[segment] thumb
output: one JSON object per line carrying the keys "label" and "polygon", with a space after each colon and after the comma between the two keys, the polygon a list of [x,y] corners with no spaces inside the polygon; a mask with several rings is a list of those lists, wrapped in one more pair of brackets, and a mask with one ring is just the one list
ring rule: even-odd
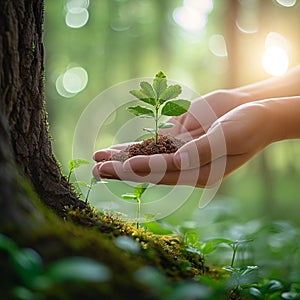
{"label": "thumb", "polygon": [[173,161],[177,168],[181,170],[185,170],[189,169],[198,168],[207,164],[218,158],[223,156],[227,154],[224,134],[222,129],[217,126],[212,130],[208,131],[208,133],[183,145],[173,156]]}

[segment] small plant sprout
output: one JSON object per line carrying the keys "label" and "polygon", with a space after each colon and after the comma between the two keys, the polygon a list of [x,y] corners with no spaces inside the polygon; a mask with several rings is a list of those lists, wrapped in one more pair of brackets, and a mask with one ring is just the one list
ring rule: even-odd
{"label": "small plant sprout", "polygon": [[86,164],[90,164],[91,163],[87,160],[79,158],[79,159],[70,160],[68,163],[69,173],[67,179],[68,184],[70,182],[70,178],[75,169],[81,166]]}
{"label": "small plant sprout", "polygon": [[177,84],[168,86],[166,75],[162,72],[158,72],[155,77],[152,85],[146,81],[142,81],[140,84],[141,90],[131,90],[130,93],[135,97],[143,102],[148,104],[147,107],[138,105],[136,106],[132,106],[127,108],[128,111],[137,116],[146,118],[147,117],[153,118],[155,123],[154,128],[144,128],[145,131],[149,132],[154,135],[156,145],[158,142],[158,130],[165,128],[170,128],[175,125],[171,123],[164,123],[159,121],[162,116],[178,116],[186,112],[190,105],[190,101],[182,99],[175,99],[180,95],[182,91],[181,86]]}
{"label": "small plant sprout", "polygon": [[89,184],[83,181],[78,181],[74,182],[77,183],[77,184],[86,188],[87,188],[87,193],[85,199],[85,203],[89,202],[88,201],[89,196],[92,189],[95,184],[100,183],[104,184],[108,182],[103,180],[98,180],[93,177],[92,177]]}
{"label": "small plant sprout", "polygon": [[141,206],[141,197],[142,195],[146,190],[149,184],[147,183],[143,183],[134,187],[133,192],[131,193],[127,193],[122,195],[122,198],[125,200],[132,201],[132,200],[136,201],[137,205],[136,218],[137,219],[136,224],[136,228],[139,229],[140,216]]}

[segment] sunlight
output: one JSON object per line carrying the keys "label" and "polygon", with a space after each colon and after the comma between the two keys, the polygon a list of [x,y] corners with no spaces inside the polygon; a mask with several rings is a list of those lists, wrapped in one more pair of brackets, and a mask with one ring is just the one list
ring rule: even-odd
{"label": "sunlight", "polygon": [[176,8],[173,13],[173,17],[174,21],[186,30],[192,32],[197,32],[205,28],[207,21],[207,15],[213,8],[213,4],[212,0],[205,0],[201,1],[195,0],[183,0],[183,6]]}
{"label": "sunlight", "polygon": [[188,31],[193,32],[199,31],[205,27],[207,20],[206,21],[206,16],[204,15],[199,14],[196,10],[192,10],[187,8],[183,6],[175,9],[173,15],[175,22]]}
{"label": "sunlight", "polygon": [[275,76],[280,76],[284,74],[288,69],[289,64],[289,60],[287,52],[283,49],[277,46],[271,46],[266,49],[264,54],[263,55],[262,60],[262,64],[265,71],[269,74]]}

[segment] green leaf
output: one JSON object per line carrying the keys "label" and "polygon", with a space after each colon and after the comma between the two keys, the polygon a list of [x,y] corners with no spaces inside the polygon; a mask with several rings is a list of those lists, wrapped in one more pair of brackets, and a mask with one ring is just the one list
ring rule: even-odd
{"label": "green leaf", "polygon": [[161,92],[159,99],[159,103],[161,104],[168,100],[173,99],[180,95],[182,91],[181,87],[180,86],[176,84],[177,85],[172,85],[166,88],[162,94]]}
{"label": "green leaf", "polygon": [[137,116],[146,117],[154,117],[154,114],[152,110],[148,108],[141,106],[134,106],[132,107],[128,107],[127,110],[131,113]]}
{"label": "green leaf", "polygon": [[151,106],[155,106],[156,103],[155,96],[151,98],[145,93],[143,92],[145,91],[139,90],[131,90],[130,93],[131,94],[140,100],[144,102],[153,105]]}
{"label": "green leaf", "polygon": [[165,74],[162,72],[158,72],[160,73],[157,73],[153,81],[153,87],[156,93],[156,98],[159,99],[160,99],[160,95],[166,90],[167,86],[167,80]]}
{"label": "green leaf", "polygon": [[285,292],[281,294],[281,298],[285,300],[299,300],[300,298],[300,294],[296,292],[292,291],[288,291],[290,292]]}
{"label": "green leaf", "polygon": [[149,132],[152,134],[155,134],[155,129],[151,128],[143,128],[144,131]]}
{"label": "green leaf", "polygon": [[133,200],[137,200],[137,199],[136,195],[129,193],[125,194],[122,194],[121,197],[125,200],[132,201]]}
{"label": "green leaf", "polygon": [[252,266],[247,266],[240,268],[239,274],[241,275],[239,276],[244,276],[249,273],[255,270],[259,269],[259,266],[255,266],[256,265]]}
{"label": "green leaf", "polygon": [[5,251],[9,253],[11,255],[13,255],[14,252],[18,251],[18,248],[14,241],[4,235],[0,233],[0,249]]}
{"label": "green leaf", "polygon": [[261,287],[261,291],[265,294],[270,294],[280,290],[283,288],[283,284],[280,281],[276,280],[270,280]]}
{"label": "green leaf", "polygon": [[250,295],[254,296],[254,297],[259,299],[263,299],[263,296],[259,289],[258,289],[254,287],[250,287],[249,290]]}
{"label": "green leaf", "polygon": [[133,192],[134,195],[139,199],[146,190],[149,185],[148,183],[143,183],[141,184],[140,184],[134,187]]}
{"label": "green leaf", "polygon": [[13,254],[12,259],[13,265],[16,272],[20,278],[25,284],[29,286],[33,286],[34,282],[38,276],[42,273],[43,269],[42,259],[41,258],[39,254],[34,250],[30,248],[23,248]]}
{"label": "green leaf", "polygon": [[223,267],[222,268],[222,269],[231,273],[235,273],[238,274],[239,273],[239,269],[241,268],[237,268],[229,266],[225,266]]}
{"label": "green leaf", "polygon": [[178,116],[186,112],[187,112],[188,109],[190,105],[190,102],[191,101],[179,99],[181,100],[170,100],[166,102],[162,109],[161,113],[162,115],[171,116]]}
{"label": "green leaf", "polygon": [[143,81],[140,83],[141,91],[146,95],[147,95],[148,98],[152,98],[155,99],[156,95],[155,96],[155,92],[151,84],[145,81]]}
{"label": "green leaf", "polygon": [[98,180],[94,177],[92,177],[90,181],[90,185],[94,185],[98,183]]}
{"label": "green leaf", "polygon": [[166,78],[166,75],[161,71],[159,71],[155,76],[155,78]]}
{"label": "green leaf", "polygon": [[104,265],[94,260],[88,258],[80,257],[73,257],[69,258],[65,258],[55,262],[51,265],[50,265],[45,274],[45,275],[55,283],[60,283],[66,281],[78,281],[101,282],[106,282],[111,278],[111,274],[109,269]]}
{"label": "green leaf", "polygon": [[75,169],[76,168],[80,167],[82,165],[86,164],[90,164],[90,162],[88,160],[82,159],[79,158],[79,159],[70,160],[68,163],[69,170],[71,171]]}
{"label": "green leaf", "polygon": [[116,238],[114,242],[117,247],[130,253],[136,254],[136,253],[140,252],[141,248],[140,244],[136,242],[133,238],[126,236],[120,236]]}
{"label": "green leaf", "polygon": [[226,267],[221,268],[231,273],[235,273],[236,274],[240,277],[244,276],[249,273],[255,270],[259,269],[259,267],[257,266],[246,266],[241,268],[239,267],[224,266]]}
{"label": "green leaf", "polygon": [[89,187],[89,184],[85,183],[87,182],[81,181],[75,181],[75,183],[84,187]]}
{"label": "green leaf", "polygon": [[164,129],[171,128],[175,126],[173,123],[163,123],[159,124],[158,128],[160,129]]}
{"label": "green leaf", "polygon": [[228,244],[228,245],[232,243],[232,240],[220,238],[215,238],[217,239],[211,239],[204,242],[203,243],[200,248],[201,252],[204,254],[208,254],[216,250],[217,247],[221,244]]}
{"label": "green leaf", "polygon": [[185,236],[186,243],[189,245],[194,245],[198,240],[198,233],[194,231],[190,231],[186,233]]}

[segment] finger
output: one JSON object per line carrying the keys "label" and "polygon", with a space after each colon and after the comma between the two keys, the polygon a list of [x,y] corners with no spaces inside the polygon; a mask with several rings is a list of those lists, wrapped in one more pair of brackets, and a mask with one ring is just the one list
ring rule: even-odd
{"label": "finger", "polygon": [[100,163],[98,163],[93,166],[92,173],[93,177],[97,179],[101,179],[100,178],[99,168],[102,163],[101,161]]}
{"label": "finger", "polygon": [[179,170],[178,169],[174,163],[173,156],[173,154],[156,154],[152,155],[140,155],[132,157],[126,160],[123,165],[124,171],[138,172],[142,173],[157,172],[164,172],[168,171]]}
{"label": "finger", "polygon": [[140,172],[136,173],[131,171],[124,171],[121,162],[105,162],[107,163],[102,163],[98,171],[101,178],[110,178],[136,182],[147,182],[155,184],[177,185],[185,185],[196,186],[199,173],[199,169],[187,170],[188,171],[160,172],[154,172],[148,173]]}
{"label": "finger", "polygon": [[109,160],[112,155],[119,152],[119,150],[111,149],[102,149],[104,150],[99,150],[97,151],[93,154],[93,158],[96,162],[100,162]]}
{"label": "finger", "polygon": [[195,168],[203,166],[220,157],[226,156],[227,152],[226,143],[224,134],[223,130],[221,126],[216,125],[213,130],[209,131],[207,134],[203,135],[198,138],[191,141],[182,146],[174,155],[174,163],[177,167],[179,169],[183,170]]}
{"label": "finger", "polygon": [[166,172],[160,173],[137,173],[130,171],[125,171],[123,167],[123,163],[115,161],[110,161],[101,164],[98,170],[100,178],[110,178],[123,180],[127,180],[137,182],[150,182],[156,184],[160,182],[165,173]]}

